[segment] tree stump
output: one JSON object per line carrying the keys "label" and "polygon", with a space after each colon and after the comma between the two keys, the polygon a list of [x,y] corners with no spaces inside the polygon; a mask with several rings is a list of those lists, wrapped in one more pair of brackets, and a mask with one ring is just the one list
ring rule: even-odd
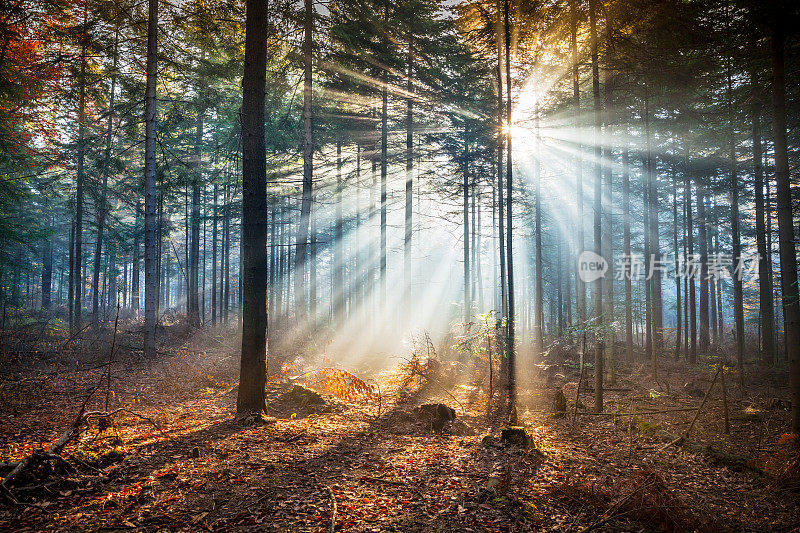
{"label": "tree stump", "polygon": [[555,393],[553,401],[553,418],[562,418],[566,416],[567,410],[567,399],[563,391],[559,389]]}
{"label": "tree stump", "polygon": [[501,430],[501,441],[504,443],[524,448],[530,447],[532,443],[532,439],[524,427],[518,426],[507,426]]}

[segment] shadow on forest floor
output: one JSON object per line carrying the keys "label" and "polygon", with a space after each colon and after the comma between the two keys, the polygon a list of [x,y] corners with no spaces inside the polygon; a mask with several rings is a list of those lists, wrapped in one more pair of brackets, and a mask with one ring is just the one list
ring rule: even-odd
{"label": "shadow on forest floor", "polygon": [[[674,530],[776,529],[791,525],[800,509],[797,493],[782,491],[771,478],[721,465],[705,456],[676,448],[664,449],[657,431],[680,432],[692,414],[688,411],[654,414],[653,409],[678,409],[697,404],[697,398],[683,392],[686,382],[701,388],[708,383],[708,370],[666,362],[664,372],[669,392],[661,392],[636,365],[620,364],[618,390],[607,393],[607,411],[642,412],[636,419],[582,415],[574,431],[570,419],[553,419],[543,409],[557,384],[542,380],[541,389],[520,395],[532,398],[520,415],[534,437],[538,452],[499,446],[496,437],[498,417],[487,421],[474,389],[455,388],[459,417],[476,430],[476,435],[438,435],[425,431],[396,431],[395,416],[424,401],[450,403],[453,398],[439,390],[420,392],[380,410],[373,404],[354,404],[334,412],[246,427],[232,418],[235,400],[231,392],[231,361],[193,359],[185,352],[182,359],[170,358],[149,369],[115,367],[116,391],[131,407],[156,420],[170,436],[164,439],[147,422],[130,416],[120,416],[113,431],[91,442],[95,432],[86,432],[82,441],[67,450],[76,455],[83,448],[102,455],[116,449],[125,460],[109,464],[98,462],[102,474],[83,468],[78,476],[52,477],[23,495],[34,507],[4,506],[0,511],[0,527],[9,530],[89,530],[128,529],[150,531],[165,529],[316,531],[329,527],[333,500],[336,504],[336,526],[345,531],[498,531],[544,529],[575,532],[590,526],[615,530],[657,526]],[[713,394],[695,429],[693,439],[726,452],[755,457],[780,451],[776,441],[788,420],[785,411],[753,410],[775,391],[776,378],[738,398],[730,385],[731,436],[720,432],[721,397]],[[67,397],[43,378],[4,383],[3,398],[17,406],[17,415],[8,410],[2,416],[3,459],[18,458],[38,442],[50,442],[73,414],[81,396]],[[98,372],[86,369],[71,376],[73,391],[97,382]],[[17,402],[15,394],[30,393],[38,386],[37,406]],[[58,406],[48,419],[42,406]]]}

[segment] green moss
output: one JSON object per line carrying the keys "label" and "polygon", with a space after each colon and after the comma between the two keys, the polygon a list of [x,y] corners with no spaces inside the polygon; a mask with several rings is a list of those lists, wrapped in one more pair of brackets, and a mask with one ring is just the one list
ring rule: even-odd
{"label": "green moss", "polygon": [[735,414],[731,416],[732,420],[743,422],[750,422],[759,423],[763,420],[761,414],[752,412],[744,412],[740,414]]}
{"label": "green moss", "polygon": [[120,447],[107,448],[103,449],[97,446],[90,448],[76,450],[72,455],[77,459],[93,466],[102,466],[123,461],[125,457],[125,454]]}
{"label": "green moss", "polygon": [[657,431],[661,429],[661,425],[647,421],[635,416],[631,417],[631,427],[635,429],[639,433],[643,435],[654,435]]}
{"label": "green moss", "polygon": [[90,464],[95,465],[99,463],[100,456],[96,451],[90,450],[76,450],[73,454],[74,457],[79,460]]}
{"label": "green moss", "polygon": [[124,460],[125,456],[124,452],[119,448],[116,447],[111,449],[104,453],[101,457],[101,461],[105,462],[114,463],[119,462]]}

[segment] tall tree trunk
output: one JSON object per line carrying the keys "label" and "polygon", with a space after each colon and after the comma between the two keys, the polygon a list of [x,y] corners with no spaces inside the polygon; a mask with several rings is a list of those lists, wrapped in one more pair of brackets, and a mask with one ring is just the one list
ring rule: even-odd
{"label": "tall tree trunk", "polygon": [[543,337],[544,333],[543,320],[543,308],[544,304],[543,293],[543,268],[542,245],[541,166],[540,162],[541,156],[541,142],[539,110],[537,104],[534,111],[534,115],[536,135],[536,152],[533,163],[534,169],[534,218],[535,260],[535,295],[533,336],[535,357],[540,357],[543,350]]}
{"label": "tall tree trunk", "polygon": [[[223,220],[224,232],[223,271],[222,302],[224,322],[228,322],[231,299],[230,259],[231,247],[231,210],[232,196],[230,183],[226,183],[225,186],[224,216]],[[281,223],[281,244],[283,245],[284,220],[282,214]],[[283,260],[283,254],[280,259]],[[280,283],[282,287],[282,279]]]}
{"label": "tall tree trunk", "polygon": [[[317,254],[317,224],[316,211],[310,212],[310,241],[309,258],[310,262],[309,269],[309,309],[311,318],[316,321],[317,311],[317,264],[316,260]],[[312,190],[312,206],[314,203],[314,195]]]}
{"label": "tall tree trunk", "polygon": [[[655,267],[661,266],[661,255],[659,238],[658,201],[658,178],[653,166],[650,135],[650,115],[648,94],[645,92],[645,118],[646,168],[650,207],[649,213],[650,221],[650,258]],[[652,369],[653,377],[657,377],[657,362],[663,348],[663,316],[661,270],[654,267],[651,281],[652,293],[652,319],[653,335],[652,358]]]}
{"label": "tall tree trunk", "polygon": [[11,300],[14,305],[21,306],[23,305],[21,291],[21,278],[23,262],[23,244],[19,243],[15,246],[15,250],[13,260],[13,269],[11,287],[12,295]]}
{"label": "tall tree trunk", "polygon": [[[734,125],[734,117],[731,92],[732,90],[731,71],[729,66],[727,74],[727,99],[728,117],[730,124],[729,140],[730,186],[731,218],[732,223],[731,227],[734,265],[739,265],[742,259],[741,250],[739,210],[739,186],[737,172],[737,158]],[[734,316],[736,343],[736,349],[739,385],[743,387],[744,371],[743,363],[744,359],[744,344],[745,340],[744,319],[743,286],[741,276],[734,273],[733,277],[734,297]],[[722,314],[722,307],[719,311],[721,320]]]}
{"label": "tall tree trunk", "polygon": [[[590,37],[592,77],[594,145],[594,253],[602,256],[602,185],[600,132],[601,128],[601,109],[598,52],[597,13],[596,0],[589,0]],[[604,342],[602,332],[597,332],[595,340],[595,389],[594,408],[596,412],[603,412],[603,384]],[[595,281],[594,292],[594,311],[597,327],[601,327],[603,322],[603,279],[599,278]]]}
{"label": "tall tree trunk", "polygon": [[[277,288],[275,289],[276,297],[276,312],[278,321],[282,322],[286,316],[283,311],[284,293],[284,275],[286,254],[285,253],[285,241],[286,231],[285,233],[286,220],[285,197],[281,195],[279,198],[279,220],[278,224],[277,269],[276,278]],[[227,282],[228,275],[226,273],[225,277]],[[227,321],[227,309],[225,316]]]}
{"label": "tall tree trunk", "polygon": [[[711,327],[710,338],[711,336],[711,345],[714,346],[719,342],[720,334],[718,327],[719,322],[718,318],[717,293],[717,280],[716,273],[709,268],[710,277],[708,285],[709,289],[709,319]],[[718,248],[715,244],[715,239],[717,228],[714,221],[709,220],[707,224],[708,256],[718,257]],[[716,196],[713,192],[709,201],[709,207],[706,213],[708,218],[711,219],[711,213],[715,213],[716,201]],[[714,190],[713,182],[709,189]]]}
{"label": "tall tree trunk", "polygon": [[[577,41],[578,21],[577,4],[579,0],[570,0],[571,52],[573,92],[573,119],[576,130],[580,125],[580,79]],[[576,251],[578,256],[584,252],[585,241],[584,234],[584,209],[582,167],[582,160],[581,156],[582,148],[579,144],[577,148],[579,155],[574,158],[576,177],[577,221],[577,247]],[[580,353],[580,360],[581,370],[583,367],[586,335],[585,334],[586,308],[586,291],[585,284],[577,273],[577,261],[575,261],[576,267],[576,304],[581,331],[585,332],[581,334]]]}
{"label": "tall tree trunk", "polygon": [[342,206],[343,184],[342,169],[343,165],[342,156],[342,142],[340,136],[336,144],[336,167],[337,173],[335,193],[335,213],[333,242],[332,281],[332,308],[333,314],[332,321],[334,325],[341,326],[343,322],[345,297],[344,286],[344,271],[345,263],[343,241],[343,215]]}
{"label": "tall tree trunk", "polygon": [[[81,313],[84,287],[83,283],[84,277],[81,272],[82,258],[83,208],[85,172],[85,124],[86,120],[85,111],[86,89],[85,75],[87,58],[86,41],[89,37],[84,36],[81,48],[79,83],[78,136],[77,145],[77,165],[74,245],[75,285],[73,328],[77,331],[81,326]],[[84,24],[87,18],[84,14]]]}
{"label": "tall tree trunk", "polygon": [[623,273],[625,297],[626,359],[629,363],[633,361],[633,331],[631,266],[630,262],[631,254],[630,200],[630,169],[629,152],[627,148],[623,152],[623,226],[623,239],[624,255],[627,259],[624,264],[625,272]]}
{"label": "tall tree trunk", "polygon": [[[602,240],[603,256],[608,258],[608,269],[603,279],[604,290],[604,323],[611,323],[615,322],[614,307],[614,253],[612,235],[612,222],[613,200],[612,192],[613,180],[612,166],[614,159],[613,154],[610,148],[605,148],[604,157],[606,161],[604,172],[603,205],[603,236]],[[604,365],[607,369],[608,376],[612,385],[616,383],[615,352],[615,336],[614,329],[610,328],[607,333],[608,338],[605,342]],[[606,134],[606,142],[611,142],[610,136]],[[607,121],[605,129],[609,129]]]}
{"label": "tall tree trunk", "polygon": [[[199,311],[201,324],[205,324],[207,320],[206,292],[207,286],[207,233],[208,204],[207,191],[205,183],[202,188],[202,203],[203,207],[202,224],[202,264],[199,266],[202,273],[202,278],[199,282],[199,290],[200,294]],[[212,162],[216,165],[216,160]]]}
{"label": "tall tree trunk", "polygon": [[[722,277],[718,276],[715,281],[717,289],[717,304],[716,308],[717,310],[718,330],[721,342],[724,339],[724,333],[725,329],[724,324],[723,301],[722,298],[723,294],[722,287]],[[720,255],[719,234],[719,229],[715,227],[715,252],[718,256]]]}
{"label": "tall tree trunk", "polygon": [[195,172],[192,178],[191,213],[190,233],[191,233],[190,247],[187,264],[188,275],[187,292],[187,314],[190,325],[200,327],[199,276],[200,224],[200,187],[202,180],[203,109],[199,102],[197,112],[195,148],[196,154]]}
{"label": "tall tree trunk", "polygon": [[277,248],[277,230],[276,225],[277,202],[274,194],[269,197],[270,204],[269,215],[270,223],[269,221],[268,249],[269,253],[268,296],[268,329],[272,326],[276,313],[275,303],[276,299],[275,289],[276,285],[276,274],[277,262],[276,258]]}
{"label": "tall tree trunk", "polygon": [[776,354],[774,323],[774,307],[770,276],[771,253],[766,244],[763,155],[761,140],[761,130],[760,103],[758,97],[758,86],[755,69],[751,68],[751,97],[752,143],[754,173],[756,238],[758,258],[759,296],[759,309],[761,332],[761,347],[760,360],[765,364],[773,364]]}
{"label": "tall tree trunk", "polygon": [[[690,337],[689,363],[694,366],[697,361],[697,317],[696,294],[696,276],[693,274],[688,277],[689,289],[689,309],[690,329],[689,331]],[[684,177],[684,193],[687,212],[687,229],[686,233],[688,250],[686,261],[690,259],[694,260],[695,255],[694,248],[694,216],[692,208],[692,192],[691,179],[687,170]]]}
{"label": "tall tree trunk", "polygon": [[117,287],[116,251],[116,242],[112,239],[109,245],[110,251],[108,259],[108,294],[106,300],[108,302],[105,314],[116,307],[118,302]]}
{"label": "tall tree trunk", "polygon": [[710,342],[709,321],[709,291],[708,268],[708,252],[707,225],[705,202],[705,192],[703,184],[698,184],[697,190],[698,236],[700,247],[700,266],[701,270],[700,277],[699,314],[700,331],[699,334],[699,350],[707,356]]}
{"label": "tall tree trunk", "polygon": [[779,232],[779,247],[781,270],[781,285],[783,300],[785,343],[788,357],[792,411],[792,432],[800,435],[800,295],[798,291],[797,264],[795,248],[792,209],[792,201],[787,148],[784,49],[784,14],[778,10],[783,3],[779,0],[772,0],[771,54],[773,79],[772,90],[775,172],[777,209]]}
{"label": "tall tree trunk", "polygon": [[[682,261],[684,266],[689,254],[688,242],[689,234],[689,224],[690,220],[688,206],[689,201],[688,196],[690,192],[688,185],[688,171],[686,163],[686,158],[684,158],[683,196],[682,209],[682,222],[683,226],[682,241]],[[688,359],[690,349],[689,344],[689,338],[691,334],[689,322],[689,289],[690,281],[694,287],[694,280],[689,278],[686,274],[685,268],[682,268],[681,276],[683,279],[683,321],[684,325],[683,346],[683,354],[684,358]]]}
{"label": "tall tree trunk", "polygon": [[[681,304],[682,300],[681,287],[681,276],[677,275],[679,268],[679,261],[680,253],[678,241],[679,226],[678,219],[677,177],[674,160],[672,166],[673,226],[673,241],[674,257],[676,292],[676,332],[674,356],[677,360],[680,356],[681,341],[683,333],[682,312]],[[673,160],[677,154],[673,151]]]}
{"label": "tall tree trunk", "polygon": [[266,87],[267,15],[267,0],[246,0],[245,62],[243,79],[242,122],[242,192],[242,230],[241,249],[243,264],[242,346],[240,372],[240,383],[237,401],[237,414],[266,412],[265,396],[267,335],[267,222],[265,119],[264,109]]}
{"label": "tall tree trunk", "polygon": [[119,31],[117,26],[115,33],[111,82],[111,88],[109,96],[109,112],[107,124],[105,153],[102,171],[102,181],[99,206],[97,208],[97,234],[94,255],[94,268],[92,284],[92,322],[97,326],[99,322],[98,306],[99,294],[99,280],[105,221],[108,213],[107,200],[107,192],[109,168],[113,138],[113,122],[116,86]]}
{"label": "tall tree trunk", "polygon": [[134,237],[132,255],[131,280],[131,307],[138,317],[140,306],[140,236],[139,225],[142,219],[141,212],[141,201],[137,197],[135,211],[135,225],[137,229],[134,233]]}
{"label": "tall tree trunk", "polygon": [[[500,290],[500,307],[497,320],[498,331],[503,320],[507,315],[507,284],[505,232],[505,203],[503,158],[506,134],[502,134],[502,126],[505,122],[504,113],[503,50],[505,40],[502,20],[500,16],[501,10],[501,0],[497,0],[496,42],[497,48],[497,116],[498,128],[500,133],[497,138],[496,155],[498,217],[499,250]],[[503,356],[501,362],[501,375],[507,377],[508,366],[506,357]]]}
{"label": "tall tree trunk", "polygon": [[49,310],[51,306],[51,302],[53,261],[53,250],[52,241],[49,237],[45,242],[43,247],[42,258],[41,294],[41,306],[43,310]]}
{"label": "tall tree trunk", "polygon": [[362,149],[360,139],[356,144],[355,209],[355,223],[353,239],[353,243],[355,252],[353,259],[353,293],[354,307],[358,312],[358,319],[363,321],[364,310],[364,276],[363,267],[364,263],[363,252],[361,245],[362,223],[362,206],[361,201],[362,175]]}
{"label": "tall tree trunk", "polygon": [[508,129],[506,140],[506,233],[508,292],[508,304],[506,345],[508,365],[508,390],[509,414],[513,423],[516,411],[515,340],[514,336],[515,318],[514,295],[512,221],[513,165],[511,136],[512,114],[512,101],[510,63],[511,34],[510,21],[510,0],[504,0],[505,60],[506,88],[506,122]]}
{"label": "tall tree trunk", "polygon": [[[69,247],[68,258],[69,262],[68,285],[68,322],[70,331],[74,331],[74,303],[75,291],[74,286],[76,282],[76,266],[74,260],[75,234],[75,221],[74,216],[71,219],[69,238]],[[0,285],[0,290],[2,290],[4,286]]]}
{"label": "tall tree trunk", "polygon": [[303,117],[303,175],[302,198],[298,228],[295,258],[294,283],[295,295],[295,311],[298,322],[302,322],[306,319],[305,273],[305,264],[308,253],[308,236],[313,186],[313,150],[314,146],[312,101],[313,97],[313,74],[312,70],[313,62],[313,25],[314,11],[313,0],[304,0],[304,25],[303,58],[304,64]]}
{"label": "tall tree trunk", "polygon": [[[569,284],[569,274],[562,280],[562,272],[561,268],[557,268],[556,294],[557,306],[557,320],[556,324],[557,330],[557,334],[559,339],[563,338],[565,323],[564,294],[564,281]],[[556,238],[556,250],[557,264],[569,264],[569,251],[563,246],[563,242],[561,238]],[[567,259],[563,263],[562,262],[563,259]]]}
{"label": "tall tree trunk", "polygon": [[123,279],[121,299],[121,308],[127,309],[129,304],[128,295],[129,281],[128,272],[129,268],[127,258],[123,257],[122,261],[123,273]]}
{"label": "tall tree trunk", "polygon": [[407,299],[407,307],[413,300],[413,294],[411,253],[412,231],[413,201],[413,92],[414,88],[413,79],[413,39],[409,36],[406,62],[407,72],[406,123],[406,140],[405,161],[406,165],[405,188],[404,239],[404,288]]}
{"label": "tall tree trunk", "polygon": [[[387,190],[388,168],[388,68],[384,68],[382,76],[381,103],[380,173],[381,177],[380,202],[380,279],[381,311],[385,313],[387,306]],[[389,2],[384,0],[384,21],[388,23],[389,17]],[[384,38],[385,42],[389,40]]]}
{"label": "tall tree trunk", "polygon": [[[217,214],[218,186],[215,182],[213,189],[212,224],[212,271],[211,294],[212,298],[211,305],[211,315],[212,325],[216,325],[218,312],[217,273],[217,248],[218,218]],[[274,210],[273,215],[274,218]]]}
{"label": "tall tree trunk", "polygon": [[[604,256],[608,263],[608,268],[603,279],[604,291],[604,323],[615,323],[614,303],[614,252],[612,236],[613,186],[613,172],[612,167],[615,161],[612,146],[614,141],[611,128],[614,120],[613,95],[609,82],[611,66],[606,59],[603,75],[603,93],[605,97],[603,115],[604,120],[603,135],[604,156],[603,227],[602,247]],[[616,384],[615,351],[615,333],[614,328],[609,328],[605,345],[604,362],[611,385]],[[605,35],[607,50],[606,54],[610,55],[613,44],[611,20],[608,11],[605,11]]]}
{"label": "tall tree trunk", "polygon": [[[782,316],[782,302],[779,301],[778,291],[774,286],[773,280],[774,278],[774,271],[772,263],[768,262],[767,266],[768,272],[768,282],[770,293],[773,299],[773,315],[774,319],[773,324],[773,330],[775,333],[776,353],[775,361],[778,362],[778,336],[777,332],[779,324],[779,317]],[[766,229],[766,247],[770,254],[773,249],[773,240],[775,237],[773,229],[773,202],[771,188],[771,180],[767,178],[765,181],[765,207]]]}
{"label": "tall tree trunk", "polygon": [[[642,163],[643,167],[641,176],[642,196],[643,213],[642,217],[643,225],[643,232],[645,263],[645,271],[649,272],[652,258],[651,243],[650,221],[649,210],[653,207],[649,199],[650,195],[648,183],[647,160],[643,158]],[[647,361],[651,356],[653,348],[652,323],[652,285],[651,280],[647,276],[644,281],[644,322],[645,320],[644,341],[644,360]]]}
{"label": "tall tree trunk", "polygon": [[156,98],[158,11],[158,0],[148,0],[149,16],[148,27],[146,75],[145,116],[145,242],[145,325],[144,352],[146,357],[153,358],[156,353],[156,335],[158,292],[158,269],[157,256],[159,247],[158,228],[156,217],[156,202],[157,198],[156,179]]}
{"label": "tall tree trunk", "polygon": [[462,190],[463,194],[463,278],[464,304],[464,323],[465,333],[469,333],[469,325],[471,321],[471,314],[472,302],[470,292],[471,287],[470,278],[470,235],[469,198],[470,194],[469,169],[469,130],[465,125],[464,138],[464,155]]}

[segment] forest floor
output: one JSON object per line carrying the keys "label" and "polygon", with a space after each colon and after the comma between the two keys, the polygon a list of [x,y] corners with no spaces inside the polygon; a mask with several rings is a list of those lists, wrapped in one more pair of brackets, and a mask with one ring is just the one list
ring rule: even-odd
{"label": "forest floor", "polygon": [[[87,413],[126,410],[104,419],[111,424],[101,432],[96,417],[60,454],[68,462],[42,460],[9,484],[16,504],[6,496],[0,506],[0,531],[198,531],[329,531],[332,523],[337,531],[791,531],[800,529],[800,493],[797,482],[797,455],[785,436],[790,415],[776,399],[786,397],[783,370],[763,370],[741,395],[732,373],[726,378],[731,434],[725,435],[718,382],[690,435],[691,445],[668,443],[686,430],[715,372],[709,364],[692,367],[665,360],[658,386],[642,364],[619,364],[617,384],[606,395],[606,417],[583,413],[573,418],[575,389],[569,365],[542,366],[536,389],[520,394],[520,418],[534,439],[529,448],[506,445],[500,440],[498,419],[485,416],[486,397],[469,384],[430,386],[352,401],[331,400],[328,412],[306,416],[302,410],[275,412],[277,420],[248,424],[234,418],[238,364],[234,334],[222,331],[201,333],[190,340],[167,330],[166,340],[182,346],[147,362],[135,354],[136,331],[122,331],[116,339],[108,332],[74,341],[65,334],[31,329],[0,334],[3,364],[0,392],[0,458],[5,476],[16,461],[52,444],[70,426],[88,395]],[[422,402],[443,402],[455,408],[461,434],[436,435],[397,416]],[[570,417],[552,417],[552,396],[560,387],[568,394]],[[383,375],[382,390],[413,385],[395,375]],[[112,341],[118,350],[111,365],[107,365]],[[272,400],[281,391],[278,383],[270,388]],[[591,391],[580,397],[590,406]]]}

